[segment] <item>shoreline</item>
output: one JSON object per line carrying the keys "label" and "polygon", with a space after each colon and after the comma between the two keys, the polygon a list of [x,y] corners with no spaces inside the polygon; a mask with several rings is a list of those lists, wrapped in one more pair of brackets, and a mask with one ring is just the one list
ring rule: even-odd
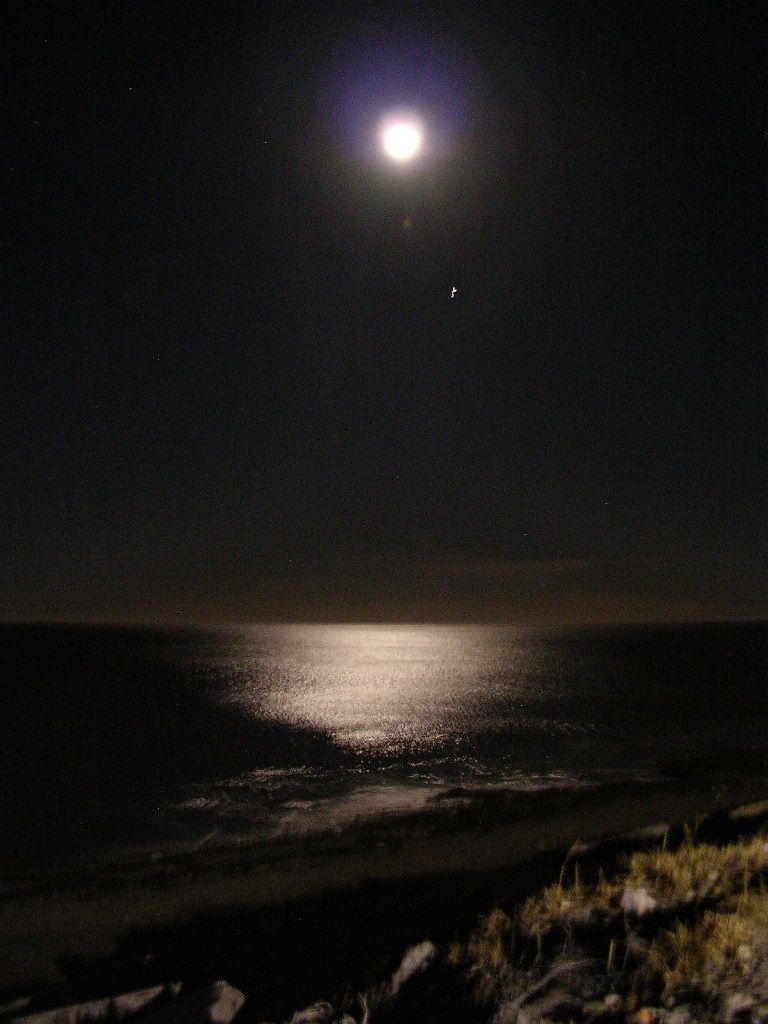
{"label": "shoreline", "polygon": [[623,775],[601,781],[574,780],[565,784],[520,788],[475,781],[427,788],[432,792],[416,806],[395,807],[350,817],[340,825],[334,820],[323,827],[293,830],[265,835],[260,832],[222,835],[131,846],[96,847],[53,865],[26,859],[0,861],[0,905],[9,898],[51,891],[70,891],[86,885],[93,893],[134,885],[180,870],[195,873],[239,871],[246,862],[269,865],[284,858],[342,856],[384,844],[391,849],[432,836],[486,831],[516,823],[551,819],[572,806],[590,807],[611,801],[614,796],[643,799],[654,794],[711,792],[710,809],[764,777],[768,782],[768,747],[737,752],[728,750],[704,756],[671,760],[647,768],[641,775]]}
{"label": "shoreline", "polygon": [[[200,961],[209,934],[218,963],[238,967],[238,944],[247,935],[246,947],[268,959],[276,1003],[282,983],[279,961],[287,960],[317,996],[327,985],[352,983],[358,975],[424,938],[445,942],[469,927],[494,903],[524,898],[536,885],[548,880],[577,841],[584,843],[654,826],[694,820],[711,812],[768,798],[768,758],[763,752],[745,755],[741,766],[717,758],[679,765],[661,781],[626,783],[566,792],[491,795],[430,814],[369,822],[340,834],[322,834],[308,839],[217,848],[101,867],[93,871],[3,885],[0,894],[0,989],[16,992],[41,986],[64,993],[89,994],[107,975],[123,986],[154,981]],[[324,964],[317,964],[317,943],[323,943]]]}

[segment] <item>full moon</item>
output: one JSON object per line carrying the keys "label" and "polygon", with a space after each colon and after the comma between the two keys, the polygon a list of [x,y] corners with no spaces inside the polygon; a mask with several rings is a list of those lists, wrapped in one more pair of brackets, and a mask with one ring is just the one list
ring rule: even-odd
{"label": "full moon", "polygon": [[399,117],[386,118],[380,129],[380,140],[386,155],[399,162],[405,162],[415,157],[421,149],[423,140],[423,131],[417,120],[413,118]]}

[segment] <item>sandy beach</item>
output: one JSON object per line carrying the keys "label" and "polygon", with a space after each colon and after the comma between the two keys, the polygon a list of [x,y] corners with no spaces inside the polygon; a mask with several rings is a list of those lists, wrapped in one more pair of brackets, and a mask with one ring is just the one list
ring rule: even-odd
{"label": "sandy beach", "polygon": [[495,902],[522,899],[533,887],[548,880],[574,843],[657,825],[690,822],[714,810],[765,799],[768,794],[768,765],[764,754],[746,755],[740,765],[715,761],[671,767],[662,780],[542,794],[452,794],[426,815],[378,820],[338,834],[320,834],[310,839],[200,850],[112,864],[59,876],[6,879],[0,894],[0,976],[4,990],[16,992],[40,983],[63,993],[89,993],[100,985],[141,983],[191,972],[261,976],[267,1005],[280,1007],[290,984],[294,1006],[336,985],[362,984],[368,974],[397,957],[408,944],[426,938],[446,942],[473,926],[478,915]]}

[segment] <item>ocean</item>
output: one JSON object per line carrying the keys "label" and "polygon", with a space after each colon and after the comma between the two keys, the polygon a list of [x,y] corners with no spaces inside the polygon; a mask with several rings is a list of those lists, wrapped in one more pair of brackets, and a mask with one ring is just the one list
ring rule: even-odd
{"label": "ocean", "polygon": [[379,814],[417,812],[448,791],[548,790],[654,777],[670,761],[768,748],[768,623],[596,628],[563,631],[452,625],[263,625],[212,630],[24,625],[0,626],[0,674],[3,742],[0,751],[0,862],[6,872],[35,863],[51,868],[136,853],[340,829]]}

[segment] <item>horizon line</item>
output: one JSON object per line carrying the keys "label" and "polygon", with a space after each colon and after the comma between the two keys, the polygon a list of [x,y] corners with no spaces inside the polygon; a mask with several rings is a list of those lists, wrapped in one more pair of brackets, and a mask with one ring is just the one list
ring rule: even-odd
{"label": "horizon line", "polygon": [[768,615],[740,617],[647,619],[633,618],[606,620],[518,620],[494,618],[468,620],[464,619],[406,620],[402,619],[372,620],[347,619],[329,620],[304,618],[290,619],[264,619],[221,621],[160,620],[52,619],[31,619],[13,618],[0,620],[0,627],[20,626],[33,627],[129,629],[145,630],[152,629],[185,629],[218,630],[258,627],[314,626],[335,627],[376,627],[399,628],[463,626],[529,629],[585,629],[678,626],[757,625],[768,625]]}

